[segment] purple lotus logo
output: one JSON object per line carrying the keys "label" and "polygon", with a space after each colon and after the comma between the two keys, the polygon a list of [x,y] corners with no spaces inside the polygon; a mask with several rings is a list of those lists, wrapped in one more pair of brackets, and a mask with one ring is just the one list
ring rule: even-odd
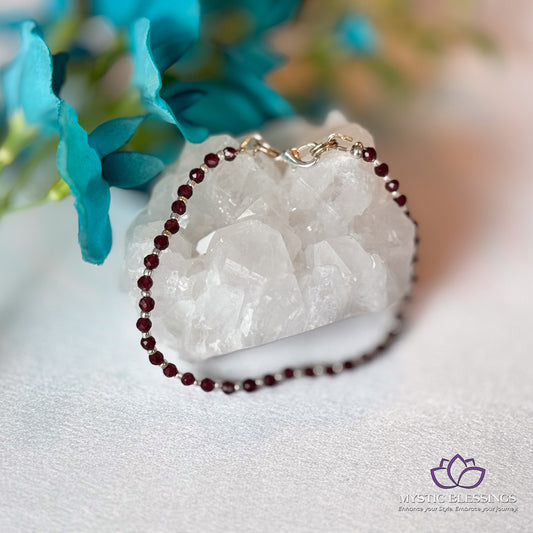
{"label": "purple lotus logo", "polygon": [[458,453],[450,460],[442,458],[439,467],[431,469],[431,475],[434,482],[437,486],[443,489],[448,489],[458,487],[468,489],[472,489],[478,487],[484,479],[485,473],[485,469],[475,466],[474,458],[465,460]]}

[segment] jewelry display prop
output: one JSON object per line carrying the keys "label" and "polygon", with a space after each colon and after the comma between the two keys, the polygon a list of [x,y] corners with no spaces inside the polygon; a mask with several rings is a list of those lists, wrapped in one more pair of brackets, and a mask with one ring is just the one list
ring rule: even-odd
{"label": "jewelry display prop", "polygon": [[[144,270],[138,280],[140,316],[136,325],[142,336],[140,343],[152,364],[161,367],[166,377],[179,379],[186,386],[196,385],[206,392],[219,389],[228,394],[241,390],[252,392],[261,387],[270,387],[294,378],[336,374],[356,367],[385,351],[397,337],[404,324],[404,308],[412,289],[418,239],[415,222],[408,211],[406,196],[399,191],[399,182],[390,176],[388,165],[378,159],[376,150],[346,134],[334,132],[322,141],[309,143],[283,152],[273,147],[259,134],[250,135],[241,144],[221,146],[219,150],[207,153],[188,173],[188,180],[179,186],[167,219],[158,224],[152,250],[143,258]],[[196,376],[191,372],[180,372],[175,364],[165,358],[152,333],[152,319],[157,318],[172,332],[189,331],[185,338],[194,356],[186,358],[182,344],[179,356],[195,361],[283,338],[352,316],[381,310],[397,305],[393,324],[374,348],[339,362],[286,367],[257,377],[229,381]],[[252,197],[250,207],[242,212],[243,203],[228,195],[226,208],[219,202],[211,205],[233,228],[231,234],[209,220],[210,212],[202,212],[202,224],[194,224],[189,215],[196,197],[222,167],[237,167],[246,158],[258,167],[244,177],[251,179],[279,174],[279,164],[305,179],[298,179],[270,205]],[[165,282],[156,273],[174,244],[179,264],[171,264],[170,276],[185,273],[180,295],[176,289],[156,294],[156,284]],[[258,300],[247,302],[251,308],[263,305],[262,318],[272,316],[268,327],[253,318],[253,308],[247,313],[238,290],[228,294],[235,286],[233,278],[246,277],[250,287],[257,287]],[[315,211],[311,202],[305,207],[310,187],[318,190],[326,204],[326,216]],[[327,166],[334,158],[336,178],[342,190],[328,190]],[[261,222],[267,214],[280,215],[278,232]],[[257,185],[267,195],[276,188],[277,181],[268,181]],[[200,322],[196,329],[179,323],[179,316]],[[296,220],[305,231],[292,231],[290,223]],[[182,231],[191,232],[191,242],[181,238]],[[242,262],[255,261],[253,268],[245,269]],[[216,267],[212,272],[207,256],[214,260]],[[378,230],[378,221],[386,222],[387,228]],[[302,275],[297,278],[292,272],[298,266]],[[289,170],[282,180],[294,179]],[[213,323],[219,328],[210,339]],[[246,183],[242,183],[241,195],[246,195]],[[225,177],[231,179],[232,171],[226,169]],[[379,194],[372,194],[375,187],[380,189]],[[245,253],[246,261],[238,260]],[[209,314],[214,322],[209,325]],[[380,254],[371,251],[379,248]]]}

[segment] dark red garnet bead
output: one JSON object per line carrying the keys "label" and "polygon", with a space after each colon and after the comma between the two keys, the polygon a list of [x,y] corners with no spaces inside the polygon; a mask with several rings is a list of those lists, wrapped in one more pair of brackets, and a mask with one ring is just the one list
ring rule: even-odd
{"label": "dark red garnet bead", "polygon": [[154,254],[148,254],[144,259],[144,264],[146,268],[151,270],[157,268],[159,264],[159,259],[158,255]]}
{"label": "dark red garnet bead", "polygon": [[376,150],[372,147],[368,147],[363,150],[362,158],[363,156],[364,161],[368,162],[372,162],[376,159],[377,155]]}
{"label": "dark red garnet bead", "polygon": [[312,367],[309,367],[305,368],[304,372],[306,376],[313,377],[315,376],[314,368]]}
{"label": "dark red garnet bead", "polygon": [[228,161],[232,161],[236,158],[237,154],[237,150],[235,148],[231,147],[225,147],[223,151],[225,160]]}
{"label": "dark red garnet bead", "polygon": [[294,377],[294,369],[290,368],[286,368],[283,372],[284,375],[286,379],[290,379]]}
{"label": "dark red garnet bead", "polygon": [[177,200],[172,203],[172,204],[171,208],[173,212],[178,214],[179,215],[183,215],[186,211],[186,205],[184,201],[182,200]]}
{"label": "dark red garnet bead", "polygon": [[193,190],[192,186],[187,184],[182,184],[184,185],[180,185],[177,192],[178,192],[178,196],[180,196],[184,197],[188,199],[191,198],[192,194],[193,194]]}
{"label": "dark red garnet bead", "polygon": [[389,192],[393,192],[399,189],[399,182],[396,180],[390,180],[392,181],[388,181],[385,185],[385,187]]}
{"label": "dark red garnet bead", "polygon": [[149,291],[153,284],[153,279],[149,276],[143,275],[138,279],[137,284],[139,288],[143,291]]}
{"label": "dark red garnet bead", "polygon": [[157,351],[152,354],[149,355],[149,360],[151,364],[159,366],[159,365],[163,364],[164,360],[163,354],[159,351]]}
{"label": "dark red garnet bead", "polygon": [[216,154],[212,153],[210,153],[205,156],[204,161],[206,165],[210,168],[213,168],[217,166],[219,162],[219,158]]}
{"label": "dark red garnet bead", "polygon": [[334,375],[335,373],[333,366],[328,366],[325,368],[326,374],[330,375]]}
{"label": "dark red garnet bead", "polygon": [[163,370],[164,375],[169,378],[174,377],[177,375],[178,371],[176,366],[172,363],[168,363],[166,367]]}
{"label": "dark red garnet bead", "polygon": [[263,382],[265,386],[272,386],[276,384],[276,380],[274,376],[270,374],[268,374],[263,377]]}
{"label": "dark red garnet bead", "polygon": [[152,325],[152,321],[148,318],[139,318],[137,321],[136,326],[138,330],[144,333],[146,333],[151,330]]}
{"label": "dark red garnet bead", "polygon": [[352,369],[353,367],[354,366],[352,361],[348,360],[346,361],[344,361],[343,366],[344,369]]}
{"label": "dark red garnet bead", "polygon": [[235,391],[235,387],[234,383],[229,381],[225,381],[222,385],[222,391],[226,394],[231,394]]}
{"label": "dark red garnet bead", "polygon": [[181,378],[181,381],[183,385],[188,386],[193,385],[195,381],[195,378],[193,374],[189,372],[187,372],[183,374]]}
{"label": "dark red garnet bead", "polygon": [[172,234],[176,234],[178,232],[179,228],[179,224],[177,220],[175,219],[168,219],[165,223],[164,228]]}
{"label": "dark red garnet bead", "polygon": [[154,245],[156,249],[160,250],[164,250],[168,248],[169,244],[169,240],[167,236],[165,235],[159,235],[154,238]]}
{"label": "dark red garnet bead", "polygon": [[151,336],[144,338],[141,339],[140,343],[142,347],[146,350],[152,350],[155,348],[156,342],[155,338]]}
{"label": "dark red garnet bead", "polygon": [[256,391],[257,385],[254,379],[246,379],[243,383],[243,387],[245,391],[250,392]]}
{"label": "dark red garnet bead", "polygon": [[155,301],[150,297],[147,296],[140,299],[139,304],[140,309],[144,312],[147,313],[153,310],[155,306]]}
{"label": "dark red garnet bead", "polygon": [[404,195],[400,195],[394,199],[397,204],[401,207],[405,205],[407,200],[406,196]]}
{"label": "dark red garnet bead", "polygon": [[195,168],[190,171],[189,176],[191,180],[197,183],[201,183],[204,179],[205,175],[204,171],[200,168]]}
{"label": "dark red garnet bead", "polygon": [[212,391],[215,387],[215,383],[212,379],[208,378],[203,378],[200,384],[202,390],[208,392]]}
{"label": "dark red garnet bead", "polygon": [[381,163],[374,168],[375,174],[380,177],[385,177],[388,175],[389,169],[387,164],[385,163]]}

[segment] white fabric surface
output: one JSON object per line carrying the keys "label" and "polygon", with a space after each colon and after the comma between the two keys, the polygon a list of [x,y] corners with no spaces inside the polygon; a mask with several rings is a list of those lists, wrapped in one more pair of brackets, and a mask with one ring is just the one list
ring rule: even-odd
{"label": "white fabric surface", "polygon": [[[519,53],[503,65],[487,66],[477,58],[461,57],[452,62],[442,93],[418,105],[424,123],[413,125],[399,137],[376,143],[403,183],[421,227],[421,283],[409,331],[388,355],[354,372],[334,378],[305,379],[254,394],[225,395],[186,389],[148,364],[139,346],[134,324],[136,312],[125,292],[119,291],[124,230],[141,205],[139,196],[129,193],[114,194],[112,216],[116,244],[109,259],[101,269],[81,263],[76,243],[76,219],[70,201],[11,216],[0,223],[0,277],[3,286],[0,301],[0,532],[223,531],[294,532],[305,531],[532,531],[532,377],[533,198],[531,141],[532,127],[530,55]],[[517,513],[399,513],[401,495],[439,492],[430,479],[429,470],[457,452],[487,469],[486,479],[475,493],[517,495]],[[325,333],[319,348],[342,352],[354,344],[349,332],[339,324]],[[309,346],[312,341],[300,339],[288,348]],[[277,345],[260,348],[264,359]]]}

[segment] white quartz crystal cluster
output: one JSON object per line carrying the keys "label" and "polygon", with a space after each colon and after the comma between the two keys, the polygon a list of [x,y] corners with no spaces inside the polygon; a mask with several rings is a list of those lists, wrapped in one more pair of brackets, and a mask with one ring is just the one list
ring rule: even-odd
{"label": "white quartz crystal cluster", "polygon": [[[373,166],[346,153],[332,151],[322,155],[320,163],[311,168],[297,168],[263,155],[240,154],[234,162],[224,162],[208,173],[187,204],[187,212],[180,220],[181,231],[172,237],[169,249],[161,254],[160,265],[153,274],[156,306],[152,314],[153,330],[158,342],[176,350],[181,358],[195,361],[280,339],[359,314],[383,310],[398,300],[408,289],[415,227],[385,190],[382,179],[375,176]],[[126,266],[131,275],[132,294],[139,297],[135,281],[142,272],[143,257],[153,249],[153,237],[161,231],[180,184],[187,182],[189,170],[200,165],[206,153],[218,151],[225,146],[238,146],[240,142],[228,136],[216,136],[200,145],[187,145],[176,165],[169,168],[154,188],[150,201],[131,226],[128,237]],[[334,124],[328,124],[320,130],[293,126],[293,145],[325,139],[332,131],[350,134],[367,145],[372,145],[371,136],[357,125]],[[292,134],[290,128],[283,131],[279,138]],[[270,142],[277,145],[276,139],[269,137]]]}

